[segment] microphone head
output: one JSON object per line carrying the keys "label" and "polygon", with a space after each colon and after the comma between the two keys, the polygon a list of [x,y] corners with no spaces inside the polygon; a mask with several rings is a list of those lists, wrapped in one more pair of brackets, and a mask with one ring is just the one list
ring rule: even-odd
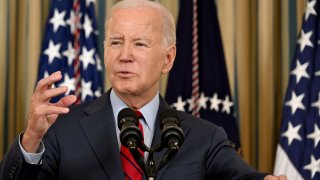
{"label": "microphone head", "polygon": [[160,119],[161,139],[162,143],[163,143],[171,150],[178,150],[184,140],[184,137],[183,132],[180,126],[180,118],[175,110],[171,109],[167,109],[163,111],[159,114]]}
{"label": "microphone head", "polygon": [[118,127],[120,131],[120,140],[121,144],[130,149],[135,149],[139,147],[142,143],[142,141],[143,137],[139,127],[139,122],[138,118],[136,114],[133,109],[128,108],[124,108],[119,112],[118,117]]}
{"label": "microphone head", "polygon": [[162,111],[159,116],[160,120],[160,127],[162,131],[164,125],[165,125],[167,120],[168,120],[167,118],[171,119],[173,121],[179,126],[180,126],[180,118],[177,112],[173,109],[166,109]]}
{"label": "microphone head", "polygon": [[138,119],[135,112],[130,108],[125,108],[121,110],[118,114],[118,127],[120,131],[122,128],[122,126],[124,122],[122,121],[123,119],[128,117],[134,119],[136,119],[138,122]]}

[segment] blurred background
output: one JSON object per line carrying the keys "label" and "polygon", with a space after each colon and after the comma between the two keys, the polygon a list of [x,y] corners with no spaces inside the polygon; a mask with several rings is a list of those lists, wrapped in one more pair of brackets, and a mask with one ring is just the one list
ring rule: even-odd
{"label": "blurred background", "polygon": [[[276,148],[278,142],[284,97],[288,82],[290,64],[293,58],[297,39],[300,32],[306,1],[300,0],[216,0],[216,5],[222,40],[230,88],[236,107],[236,119],[240,133],[241,153],[246,162],[261,171],[272,172],[274,165]],[[39,59],[47,20],[50,9],[51,0],[0,0],[0,83],[0,131],[0,160],[20,132],[23,131],[27,115],[30,98],[34,89],[38,75]],[[95,9],[98,31],[98,47],[102,61],[104,33],[104,21],[109,8],[118,1],[114,0],[96,0]],[[178,19],[179,0],[157,0],[172,12],[176,20]],[[167,77],[163,77],[160,93],[166,95]],[[110,86],[106,82],[105,90]]]}

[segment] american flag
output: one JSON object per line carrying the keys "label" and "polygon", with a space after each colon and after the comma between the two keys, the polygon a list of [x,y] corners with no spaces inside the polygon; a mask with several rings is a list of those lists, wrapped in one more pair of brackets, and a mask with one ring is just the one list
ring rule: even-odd
{"label": "american flag", "polygon": [[[68,90],[66,94],[74,94],[78,97],[77,101],[78,103],[92,100],[100,96],[104,92],[103,81],[103,67],[100,60],[97,47],[97,24],[95,19],[94,0],[52,0],[51,6],[46,26],[45,36],[44,36],[40,58],[38,77],[38,80],[48,76],[55,71],[61,71],[63,77],[61,81],[54,84],[55,87],[62,86],[68,86]],[[62,96],[52,99],[52,102],[57,102]]]}
{"label": "american flag", "polygon": [[229,139],[232,141],[236,148],[240,147],[238,128],[235,118],[234,111],[234,103],[231,96],[223,49],[215,3],[215,1],[189,0],[180,0],[180,9],[177,27],[177,56],[173,68],[170,73],[167,87],[166,98],[167,102],[173,107],[178,110],[188,112],[214,123],[222,126],[228,135]]}
{"label": "american flag", "polygon": [[320,106],[320,20],[320,1],[313,0],[308,2],[303,20],[303,24],[296,47],[295,55],[290,68],[290,77],[284,104],[280,138],[277,150],[274,174],[286,174],[291,179],[320,179]]}

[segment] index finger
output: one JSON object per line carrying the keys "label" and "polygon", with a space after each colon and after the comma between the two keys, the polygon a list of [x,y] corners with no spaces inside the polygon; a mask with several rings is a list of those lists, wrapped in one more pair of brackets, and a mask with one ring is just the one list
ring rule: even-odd
{"label": "index finger", "polygon": [[49,76],[40,80],[37,85],[36,87],[36,91],[39,90],[45,90],[54,83],[60,80],[61,80],[62,76],[60,71],[57,71],[53,73]]}

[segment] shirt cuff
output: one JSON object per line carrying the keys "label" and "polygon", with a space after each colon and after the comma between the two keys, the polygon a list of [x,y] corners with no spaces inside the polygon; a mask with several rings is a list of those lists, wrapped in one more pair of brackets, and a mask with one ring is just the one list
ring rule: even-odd
{"label": "shirt cuff", "polygon": [[39,146],[39,148],[37,152],[38,153],[30,153],[26,152],[26,150],[22,147],[21,142],[21,137],[23,133],[22,132],[19,136],[19,145],[23,156],[25,161],[30,164],[37,165],[41,165],[42,163],[41,159],[43,154],[45,150],[45,149],[44,145],[42,141],[41,142]]}

